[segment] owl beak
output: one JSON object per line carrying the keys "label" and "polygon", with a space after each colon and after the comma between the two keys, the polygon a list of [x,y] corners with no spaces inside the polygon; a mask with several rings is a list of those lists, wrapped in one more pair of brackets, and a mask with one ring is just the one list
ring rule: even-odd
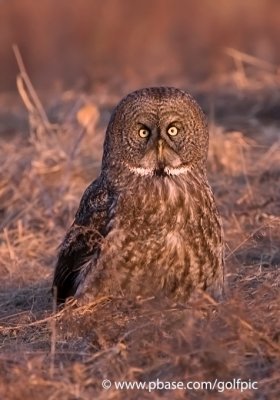
{"label": "owl beak", "polygon": [[180,158],[173,149],[169,147],[165,140],[161,138],[159,138],[156,144],[157,150],[157,164],[156,171],[157,169],[157,174],[161,176],[165,174],[165,171],[166,167],[170,167],[175,168],[179,167],[182,163],[181,159]]}
{"label": "owl beak", "polygon": [[159,139],[158,141],[157,148],[158,146],[157,163],[157,167],[156,174],[162,176],[164,172],[164,144],[162,139]]}
{"label": "owl beak", "polygon": [[158,144],[158,158],[159,162],[162,162],[163,160],[163,140],[161,139],[159,139]]}

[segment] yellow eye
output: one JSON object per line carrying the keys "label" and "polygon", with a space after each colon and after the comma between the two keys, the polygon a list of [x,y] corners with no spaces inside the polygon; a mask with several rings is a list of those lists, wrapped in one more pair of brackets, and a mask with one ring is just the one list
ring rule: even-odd
{"label": "yellow eye", "polygon": [[149,136],[150,132],[148,129],[142,128],[139,130],[139,136],[142,138],[147,138]]}
{"label": "yellow eye", "polygon": [[176,136],[178,133],[178,129],[174,126],[170,126],[172,127],[169,127],[167,131],[168,135],[172,136]]}

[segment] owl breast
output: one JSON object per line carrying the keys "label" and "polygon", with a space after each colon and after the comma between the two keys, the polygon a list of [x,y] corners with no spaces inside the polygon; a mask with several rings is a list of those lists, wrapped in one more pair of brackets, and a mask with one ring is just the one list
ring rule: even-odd
{"label": "owl breast", "polygon": [[171,179],[167,177],[158,179],[140,179],[121,191],[117,200],[115,212],[116,217],[110,222],[110,231],[103,244],[98,263],[95,269],[96,281],[94,285],[99,292],[101,288],[96,282],[101,282],[102,287],[123,291],[137,295],[171,294],[177,299],[183,300],[187,298],[192,290],[199,287],[203,289],[211,284],[215,274],[215,270],[219,270],[220,256],[217,252],[217,244],[219,240],[215,235],[216,227],[211,228],[211,224],[218,224],[215,220],[211,221],[211,210],[203,210],[207,206],[202,199],[205,195],[201,196],[194,189],[195,185],[183,181],[178,177]]}

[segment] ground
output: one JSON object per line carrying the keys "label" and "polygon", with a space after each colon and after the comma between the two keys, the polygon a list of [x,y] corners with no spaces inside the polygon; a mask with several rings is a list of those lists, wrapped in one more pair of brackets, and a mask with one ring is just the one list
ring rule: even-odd
{"label": "ground", "polygon": [[[208,115],[210,132],[209,176],[222,217],[226,243],[226,298],[218,303],[204,294],[199,294],[186,305],[163,302],[159,304],[152,299],[98,298],[88,304],[77,304],[74,300],[58,310],[53,303],[50,288],[58,246],[73,218],[84,189],[99,173],[105,127],[114,104],[126,93],[102,87],[89,94],[69,92],[59,95],[47,95],[43,102],[48,119],[35,107],[27,106],[27,111],[17,106],[18,102],[4,95],[0,98],[2,118],[0,156],[1,161],[0,182],[0,270],[1,276],[0,307],[0,398],[7,399],[148,399],[166,398],[213,399],[277,399],[280,395],[280,295],[279,287],[280,243],[280,174],[279,129],[280,102],[278,74],[244,79],[238,72],[213,83],[189,88]],[[114,389],[114,381],[170,382],[208,381],[213,383],[217,378],[219,385],[213,390],[126,390]],[[257,389],[230,388],[234,379],[257,383]],[[105,378],[113,382],[110,390],[103,389],[101,383]],[[222,388],[227,381],[229,390]]]}

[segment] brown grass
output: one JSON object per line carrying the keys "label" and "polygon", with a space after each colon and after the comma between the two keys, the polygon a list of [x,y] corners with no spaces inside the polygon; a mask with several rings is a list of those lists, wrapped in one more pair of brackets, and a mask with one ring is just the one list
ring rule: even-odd
{"label": "brown grass", "polygon": [[[114,100],[96,92],[92,97],[67,93],[59,99],[51,99],[46,111],[51,122],[47,129],[33,110],[29,110],[30,131],[28,135],[23,132],[1,141],[0,154],[1,159],[0,188],[1,209],[0,256],[1,287],[0,302],[1,371],[0,376],[0,397],[4,399],[143,399],[147,398],[234,399],[277,399],[280,394],[280,294],[279,290],[280,238],[280,182],[279,127],[275,123],[275,113],[279,104],[279,87],[274,83],[279,77],[265,72],[264,84],[246,78],[245,88],[237,87],[236,75],[229,77],[227,83],[202,89],[194,88],[193,92],[209,115],[211,138],[209,157],[210,177],[223,218],[227,244],[226,255],[228,289],[225,301],[218,304],[204,294],[197,295],[188,305],[177,305],[166,302],[159,304],[152,299],[99,298],[88,304],[68,303],[64,309],[55,310],[51,299],[50,286],[58,246],[73,217],[81,195],[87,184],[98,175],[104,130]],[[168,381],[213,380],[217,378],[222,381],[237,379],[258,381],[258,391],[225,390],[222,394],[215,391],[132,391],[102,390],[101,383],[103,379],[117,380]],[[274,79],[273,86],[267,84],[268,76]],[[95,124],[100,112],[99,124]]]}

